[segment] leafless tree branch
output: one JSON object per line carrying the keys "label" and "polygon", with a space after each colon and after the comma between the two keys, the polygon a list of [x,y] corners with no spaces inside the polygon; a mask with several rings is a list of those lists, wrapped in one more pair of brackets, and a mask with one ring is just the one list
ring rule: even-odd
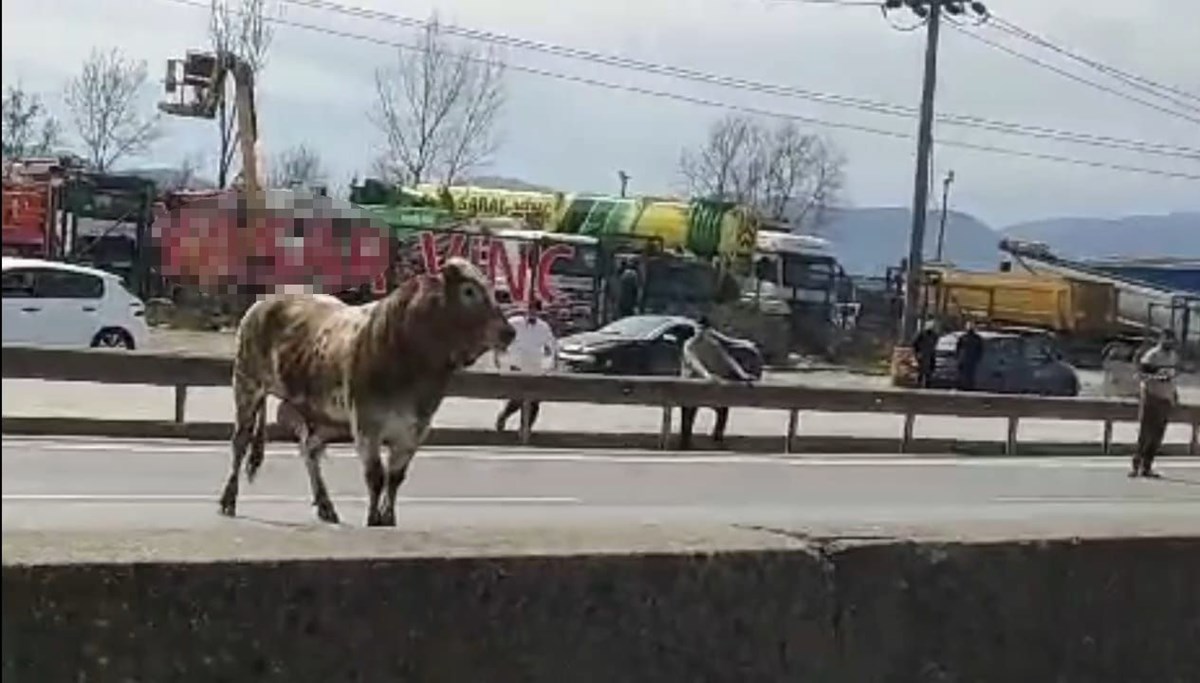
{"label": "leafless tree branch", "polygon": [[300,145],[288,149],[277,156],[271,164],[270,183],[272,187],[310,186],[319,184],[325,180],[326,174],[320,156],[315,150],[304,145]]}
{"label": "leafless tree branch", "polygon": [[[211,0],[209,23],[209,34],[213,52],[231,52],[248,64],[256,76],[265,68],[269,50],[273,37],[273,26],[269,20],[270,0]],[[223,189],[233,177],[231,171],[237,146],[236,119],[232,98],[225,96],[219,102],[216,120],[218,131],[217,184]]]}
{"label": "leafless tree branch", "polygon": [[10,159],[31,156],[42,156],[51,154],[61,139],[61,127],[57,119],[47,111],[38,95],[26,92],[21,84],[8,86],[3,96],[2,112],[0,118],[3,158]]}
{"label": "leafless tree branch", "polygon": [[831,143],[818,136],[801,132],[793,122],[783,122],[773,128],[745,116],[727,115],[712,126],[705,144],[697,149],[683,151],[680,161],[680,174],[687,190],[694,195],[744,203],[753,206],[766,217],[815,231],[824,219],[826,209],[836,201],[843,182],[844,159]]}
{"label": "leafless tree branch", "polygon": [[160,135],[160,118],[156,112],[147,115],[142,113],[142,94],[147,84],[148,75],[146,62],[128,60],[115,48],[107,52],[94,49],[83,65],[81,72],[66,84],[65,101],[74,121],[76,132],[86,151],[88,160],[97,171],[105,171],[122,158],[145,151]]}
{"label": "leafless tree branch", "polygon": [[424,28],[419,51],[401,52],[394,67],[375,70],[377,102],[369,117],[383,135],[387,151],[376,167],[402,182],[415,184],[435,178],[448,185],[462,174],[487,162],[499,145],[494,130],[504,103],[504,67],[493,52],[483,57],[470,50],[454,50],[446,43],[435,16]]}

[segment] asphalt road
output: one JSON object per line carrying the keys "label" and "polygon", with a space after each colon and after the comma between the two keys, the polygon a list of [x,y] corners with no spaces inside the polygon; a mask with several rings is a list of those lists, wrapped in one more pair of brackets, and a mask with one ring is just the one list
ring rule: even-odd
{"label": "asphalt road", "polygon": [[[400,530],[683,523],[772,527],[789,530],[835,530],[847,534],[939,529],[1003,528],[1034,533],[1131,532],[1200,532],[1200,458],[1162,458],[1163,480],[1128,480],[1125,458],[1095,457],[1045,458],[971,458],[884,456],[800,456],[690,455],[655,452],[580,452],[511,449],[427,448],[419,455],[402,490],[398,514]],[[312,514],[307,477],[291,446],[273,445],[257,482],[243,486],[238,519],[221,518],[216,511],[216,498],[228,470],[228,446],[223,443],[76,440],[4,437],[2,447],[3,532],[7,536],[14,532],[180,530],[207,530],[263,524],[290,530],[319,527]],[[364,515],[364,492],[359,465],[347,447],[332,448],[324,469],[344,526],[361,527]]]}

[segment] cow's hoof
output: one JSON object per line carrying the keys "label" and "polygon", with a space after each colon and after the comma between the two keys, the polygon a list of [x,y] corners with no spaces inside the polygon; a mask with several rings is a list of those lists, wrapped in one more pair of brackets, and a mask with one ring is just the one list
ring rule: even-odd
{"label": "cow's hoof", "polygon": [[318,503],[316,506],[316,511],[318,519],[323,522],[331,524],[339,524],[340,520],[336,511],[330,503],[322,504]]}
{"label": "cow's hoof", "polygon": [[219,514],[226,517],[232,517],[236,516],[236,506],[234,502],[222,500],[219,506]]}

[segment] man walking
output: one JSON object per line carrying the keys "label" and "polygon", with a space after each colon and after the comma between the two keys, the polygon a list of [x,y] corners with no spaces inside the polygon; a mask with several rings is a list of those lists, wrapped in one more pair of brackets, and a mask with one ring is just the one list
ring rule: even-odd
{"label": "man walking", "polygon": [[935,368],[936,348],[939,337],[936,324],[932,321],[923,327],[913,340],[912,345],[917,366],[918,386],[922,388],[928,388]]}
{"label": "man walking", "polygon": [[974,391],[976,384],[976,373],[983,354],[983,339],[975,330],[975,324],[973,320],[966,320],[965,330],[958,340],[956,348],[958,384],[959,389],[965,391]]}
{"label": "man walking", "polygon": [[1152,470],[1153,460],[1161,448],[1165,432],[1171,412],[1178,400],[1175,378],[1177,363],[1174,335],[1170,330],[1164,330],[1158,343],[1143,354],[1137,363],[1140,382],[1139,403],[1139,431],[1136,451],[1132,461],[1132,469],[1128,476],[1158,477]]}
{"label": "man walking", "polygon": [[[508,371],[535,374],[551,371],[557,366],[558,356],[557,341],[550,326],[541,316],[541,307],[539,301],[533,300],[524,314],[513,315],[507,320],[517,332],[506,354],[495,356],[497,365]],[[510,417],[521,410],[521,400],[509,399],[496,418],[495,427],[498,432],[503,432]],[[540,410],[540,402],[532,401],[530,405],[529,425],[531,429]]]}
{"label": "man walking", "polygon": [[[698,321],[699,328],[695,335],[686,341],[682,348],[681,361],[681,375],[685,378],[696,378],[719,382],[735,382],[752,383],[753,379],[728,352],[714,333],[707,318],[702,316]],[[699,407],[684,405],[681,409],[681,420],[679,450],[690,450],[693,427]],[[713,442],[723,442],[729,411],[729,407],[713,407],[716,419],[712,435]]]}

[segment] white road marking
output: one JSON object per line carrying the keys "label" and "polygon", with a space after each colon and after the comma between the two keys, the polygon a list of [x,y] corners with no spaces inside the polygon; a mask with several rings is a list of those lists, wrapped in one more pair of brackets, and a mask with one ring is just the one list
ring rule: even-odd
{"label": "white road marking", "polygon": [[989,502],[1020,504],[1068,504],[1075,503],[1134,504],[1155,505],[1166,504],[1187,503],[1200,505],[1200,497],[1181,496],[1136,498],[1105,496],[1100,495],[1092,496],[1081,495],[1065,496],[1046,495],[1048,496],[1002,496],[991,498]]}
{"label": "white road marking", "polygon": [[[510,447],[440,447],[423,448],[417,455],[418,460],[463,460],[487,462],[548,462],[641,465],[731,465],[754,464],[807,466],[880,467],[1006,467],[1128,469],[1129,456],[975,456],[833,455],[822,455],[682,454],[655,454],[651,451],[632,452],[548,450],[544,452],[512,451]],[[63,452],[108,452],[120,455],[214,455],[228,457],[228,446],[221,444],[181,444],[168,442],[72,443],[33,440],[21,441],[5,439],[5,445],[42,451]],[[1200,458],[1193,456],[1162,456],[1162,466],[1174,469],[1200,469]],[[327,457],[338,459],[355,459],[356,455],[342,444],[329,449]],[[294,458],[297,450],[277,447],[268,448],[266,455],[272,458]]]}
{"label": "white road marking", "polygon": [[[216,501],[215,496],[206,494],[6,494],[2,496],[3,502],[68,502],[91,503],[187,503]],[[397,496],[397,503],[416,504],[580,504],[580,499],[571,497],[466,496],[429,496],[413,497]],[[239,497],[239,502],[311,502],[311,497],[295,495],[246,494]],[[334,502],[363,503],[367,502],[366,496],[330,496]]]}
{"label": "white road marking", "polygon": [[[56,445],[41,445],[42,450],[51,450],[69,452],[111,452],[116,454],[135,453],[159,453],[182,454],[192,453],[201,454],[210,454],[219,452],[228,453],[229,448],[220,449],[214,446],[194,445],[196,446],[171,444],[167,445],[129,444],[110,445],[98,443],[69,443]],[[25,444],[13,444],[22,447],[29,447]]]}

